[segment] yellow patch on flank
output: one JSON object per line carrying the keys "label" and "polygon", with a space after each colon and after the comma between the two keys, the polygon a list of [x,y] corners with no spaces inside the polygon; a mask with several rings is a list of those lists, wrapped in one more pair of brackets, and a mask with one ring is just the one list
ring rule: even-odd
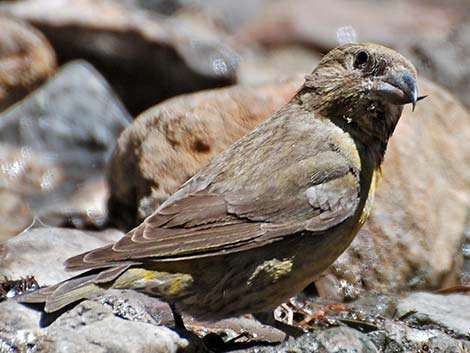
{"label": "yellow patch on flank", "polygon": [[185,274],[175,274],[171,281],[169,286],[167,288],[166,293],[171,296],[179,294],[188,288],[193,282],[193,278],[191,275]]}
{"label": "yellow patch on flank", "polygon": [[378,169],[373,172],[372,177],[371,184],[369,189],[368,196],[358,223],[359,223],[359,227],[363,227],[362,226],[366,221],[371,211],[374,198],[375,190],[377,186],[379,178],[382,174],[380,167]]}
{"label": "yellow patch on flank", "polygon": [[186,289],[193,283],[193,279],[191,275],[182,273],[172,273],[134,268],[128,270],[115,281],[113,288],[130,288],[138,290],[143,290],[157,288],[159,293],[170,296],[179,294],[182,291]]}
{"label": "yellow patch on flank", "polygon": [[144,288],[148,282],[152,281],[156,276],[157,272],[153,271],[136,268],[132,268],[124,272],[120,277],[116,279],[113,285],[113,288],[132,288],[137,289]]}
{"label": "yellow patch on flank", "polygon": [[293,263],[292,259],[286,259],[282,260],[275,259],[265,261],[261,265],[257,266],[255,270],[250,277],[246,283],[251,286],[255,284],[261,286],[266,285],[270,283],[274,283],[281,278],[287,275],[292,271]]}

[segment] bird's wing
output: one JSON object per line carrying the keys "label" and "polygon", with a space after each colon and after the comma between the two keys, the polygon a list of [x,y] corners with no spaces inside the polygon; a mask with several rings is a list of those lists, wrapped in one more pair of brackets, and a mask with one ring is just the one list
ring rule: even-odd
{"label": "bird's wing", "polygon": [[266,245],[302,231],[321,232],[337,225],[354,214],[359,201],[359,176],[337,152],[327,151],[291,165],[292,170],[272,178],[268,186],[256,192],[240,189],[235,192],[216,193],[208,186],[203,189],[187,185],[175,200],[165,204],[115,244],[103,247],[68,259],[66,263],[68,269],[108,267],[126,261],[140,261],[144,259],[163,261],[187,258],[205,257],[250,249]]}

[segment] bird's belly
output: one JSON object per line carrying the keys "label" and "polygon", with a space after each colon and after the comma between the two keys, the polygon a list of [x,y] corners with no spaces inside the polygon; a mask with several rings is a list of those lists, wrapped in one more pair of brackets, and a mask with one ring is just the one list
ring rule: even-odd
{"label": "bird's belly", "polygon": [[139,289],[148,294],[159,297],[177,306],[178,310],[203,320],[216,320],[248,313],[261,312],[274,309],[275,307],[301,291],[324,271],[346,247],[352,235],[353,227],[344,224],[340,232],[331,231],[322,235],[306,235],[248,251],[194,261],[163,264],[146,275],[147,280],[154,278]]}
{"label": "bird's belly", "polygon": [[[214,259],[212,264],[203,267],[193,275],[195,282],[186,292],[173,301],[179,309],[200,319],[215,320],[251,313],[268,311],[273,309],[280,304],[301,291],[323,272],[336,258],[337,254],[329,253],[330,242],[320,236],[317,241],[311,244],[300,243],[303,253],[298,255],[297,245],[288,243],[283,245],[265,249],[261,252],[234,254],[224,259]],[[172,302],[172,297],[166,299]]]}

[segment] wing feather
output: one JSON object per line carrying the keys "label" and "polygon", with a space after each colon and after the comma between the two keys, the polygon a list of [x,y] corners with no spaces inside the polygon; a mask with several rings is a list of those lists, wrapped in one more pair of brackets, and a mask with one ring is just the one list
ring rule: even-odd
{"label": "wing feather", "polygon": [[[359,166],[355,159],[346,155],[358,155],[353,141],[348,137],[329,142],[323,138],[318,138],[319,129],[326,129],[325,124],[313,123],[311,117],[305,116],[303,121],[292,121],[296,126],[287,127],[290,123],[286,119],[284,128],[295,134],[298,130],[298,137],[289,139],[278,136],[278,143],[288,144],[274,153],[267,150],[270,155],[249,159],[253,163],[262,158],[269,162],[268,168],[277,172],[271,179],[261,176],[256,166],[230,165],[229,174],[220,171],[229,164],[223,157],[216,160],[205,170],[205,174],[197,174],[161,206],[156,212],[116,243],[68,259],[66,263],[68,269],[80,269],[118,266],[127,261],[173,261],[177,259],[200,258],[236,252],[263,246],[301,232],[321,233],[343,222],[355,213],[360,199]],[[226,156],[228,161],[239,163],[241,159],[232,159],[231,153],[259,153],[258,144],[253,141],[242,145],[254,151],[243,151],[236,143]],[[241,167],[248,172],[242,178],[234,176]],[[296,155],[280,155],[278,151],[290,151]],[[275,138],[276,130],[271,130],[270,137]],[[294,140],[297,149],[291,149]],[[334,141],[344,141],[343,146]],[[282,169],[279,159],[284,161]]]}
{"label": "wing feather", "polygon": [[[171,212],[167,210],[161,216],[158,212],[149,217],[140,225],[114,244],[68,259],[66,263],[68,269],[77,269],[101,267],[103,263],[114,264],[130,260],[137,261],[147,258],[157,261],[166,261],[178,258],[190,258],[211,256],[249,249],[265,245],[301,231],[320,232],[340,223],[353,214],[357,203],[358,190],[348,190],[338,195],[335,184],[322,185],[320,195],[314,200],[311,193],[302,200],[292,199],[260,205],[257,209],[267,218],[279,213],[285,205],[287,214],[290,209],[298,210],[298,214],[308,214],[312,216],[301,221],[275,223],[260,219],[250,219],[246,216],[256,217],[251,214],[253,207],[229,205],[222,196],[209,196],[202,193],[190,196],[191,203],[185,200],[177,206],[173,205]],[[220,221],[207,222],[199,219],[209,215],[214,217],[217,213]],[[331,202],[324,198],[328,191],[335,196]],[[204,202],[207,197],[211,199],[213,210]],[[196,208],[199,200],[207,207]],[[166,223],[161,219],[172,215]],[[222,200],[226,211],[221,212]],[[197,225],[186,227],[188,223]]]}

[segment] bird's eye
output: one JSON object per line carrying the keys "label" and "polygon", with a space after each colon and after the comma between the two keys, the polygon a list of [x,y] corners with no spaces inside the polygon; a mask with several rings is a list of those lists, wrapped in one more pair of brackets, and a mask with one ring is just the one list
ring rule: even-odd
{"label": "bird's eye", "polygon": [[359,67],[364,65],[364,64],[368,62],[369,58],[369,54],[365,51],[359,51],[361,52],[357,53],[354,64],[355,67]]}

